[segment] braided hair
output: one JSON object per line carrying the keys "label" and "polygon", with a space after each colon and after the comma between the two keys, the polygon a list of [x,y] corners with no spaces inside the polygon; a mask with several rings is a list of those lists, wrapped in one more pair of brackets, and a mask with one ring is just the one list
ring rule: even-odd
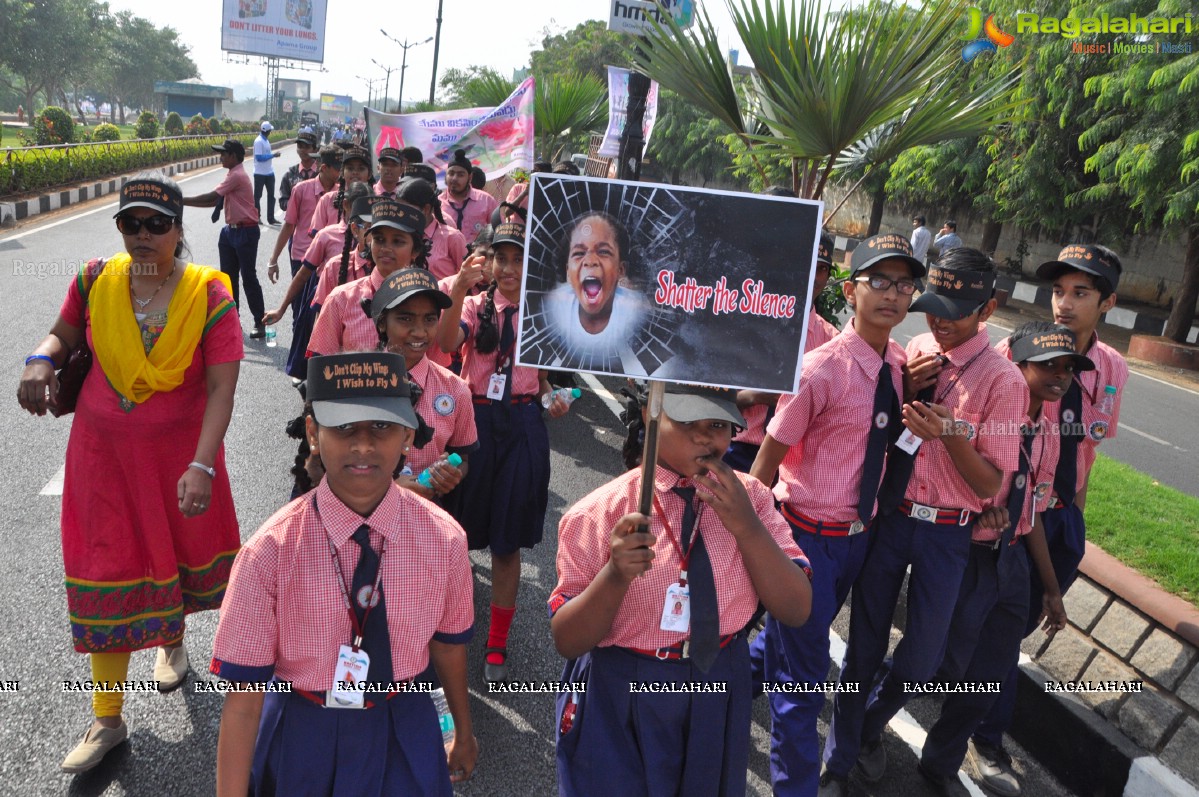
{"label": "braided hair", "polygon": [[[350,260],[350,254],[356,242],[348,218],[341,256],[337,285],[344,285],[348,279],[348,268]],[[353,183],[339,195],[338,212],[342,212],[343,204],[348,201],[351,205],[361,197],[370,196],[371,192],[370,185],[364,182],[358,181]]]}
{"label": "braided hair", "polygon": [[482,354],[489,354],[498,351],[500,339],[500,330],[496,320],[497,309],[495,303],[494,296],[499,284],[493,279],[486,292],[486,298],[477,316],[479,322],[475,345],[475,349]]}

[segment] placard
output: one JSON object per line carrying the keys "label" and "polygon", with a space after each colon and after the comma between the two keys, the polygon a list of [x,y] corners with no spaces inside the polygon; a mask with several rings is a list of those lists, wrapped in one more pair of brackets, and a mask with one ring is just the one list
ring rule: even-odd
{"label": "placard", "polygon": [[531,367],[780,392],[797,391],[823,210],[823,202],[694,188],[539,173],[532,176],[517,362]]}

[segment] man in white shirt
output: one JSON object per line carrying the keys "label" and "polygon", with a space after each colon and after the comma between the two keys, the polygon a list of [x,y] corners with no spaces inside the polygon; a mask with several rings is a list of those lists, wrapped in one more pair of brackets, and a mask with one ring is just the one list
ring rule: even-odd
{"label": "man in white shirt", "polygon": [[254,194],[255,206],[261,220],[261,197],[265,186],[267,197],[267,220],[270,225],[279,225],[275,217],[275,195],[274,191],[275,179],[273,168],[273,159],[281,155],[273,151],[268,137],[273,128],[270,122],[264,121],[261,126],[261,135],[255,139],[253,147],[254,157]]}
{"label": "man in white shirt", "polygon": [[912,221],[914,229],[911,238],[911,244],[913,249],[914,257],[922,263],[926,263],[927,253],[932,240],[932,235],[929,229],[925,225],[925,218],[922,214],[913,217]]}

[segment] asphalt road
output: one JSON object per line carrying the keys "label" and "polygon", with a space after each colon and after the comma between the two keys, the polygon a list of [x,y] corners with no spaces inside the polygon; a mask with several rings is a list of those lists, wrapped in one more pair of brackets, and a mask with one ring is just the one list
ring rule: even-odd
{"label": "asphalt road", "polygon": [[[19,691],[0,691],[4,721],[0,726],[0,793],[19,795],[209,795],[213,793],[220,696],[196,693],[191,683],[169,695],[133,694],[125,704],[131,739],[95,771],[75,778],[60,773],[58,764],[91,722],[88,695],[63,693],[62,682],[88,678],[87,659],[72,650],[65,606],[55,481],[63,460],[70,421],[30,417],[11,399],[23,357],[51,326],[75,268],[92,257],[112,255],[121,243],[111,220],[115,203],[103,199],[0,237],[0,342],[0,358],[9,364],[9,411],[0,416],[0,507],[0,536],[6,555],[0,558],[0,583],[9,584],[9,598],[0,604],[0,681],[18,681]],[[553,469],[545,541],[526,557],[517,614],[510,644],[514,680],[557,679],[563,664],[551,645],[545,602],[555,581],[556,526],[565,507],[619,473],[623,432],[603,398],[588,389],[566,418],[550,422]],[[225,440],[243,540],[288,498],[294,443],[284,435],[284,424],[299,411],[299,402],[281,368],[289,340],[285,323],[274,350],[247,339],[234,416]],[[470,646],[472,709],[482,752],[476,778],[456,791],[462,795],[554,795],[553,696],[533,694],[490,695],[481,676],[485,634],[480,632]],[[928,793],[915,770],[919,725],[901,718],[887,739],[892,765],[884,784],[859,794],[919,795]],[[764,701],[757,701],[749,777],[751,794],[768,794],[768,718]],[[186,637],[194,678],[205,678],[217,616],[215,612],[192,617]],[[187,237],[196,263],[215,263],[218,226],[209,224],[206,211],[188,210]],[[489,560],[476,553],[475,616],[485,620],[490,598]],[[1025,762],[1026,793],[1052,796],[1066,793],[1034,762]],[[219,168],[182,179],[185,194],[209,192],[221,178]],[[135,654],[129,678],[144,681],[152,676],[153,652]],[[275,232],[265,227],[258,263],[262,278]],[[924,700],[912,706],[912,715],[926,722],[936,704]],[[285,284],[266,287],[268,307],[280,299]],[[295,159],[289,148],[275,166],[279,173]],[[1178,398],[1172,417],[1193,417]],[[1162,436],[1192,450],[1198,448],[1177,435]],[[1129,413],[1127,400],[1125,419],[1157,429]],[[827,708],[819,730],[826,732]],[[846,632],[844,615],[836,630]]]}

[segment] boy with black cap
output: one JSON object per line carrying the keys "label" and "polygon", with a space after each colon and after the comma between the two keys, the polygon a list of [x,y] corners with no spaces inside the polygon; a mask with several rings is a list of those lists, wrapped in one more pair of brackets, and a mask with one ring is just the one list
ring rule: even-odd
{"label": "boy with black cap", "polygon": [[297,135],[296,148],[300,162],[291,166],[281,180],[279,195],[279,204],[282,210],[286,211],[292,190],[298,182],[316,177],[318,166],[314,155],[319,148],[317,136],[312,132],[301,132]]}
{"label": "boy with black cap", "polygon": [[418,177],[405,177],[397,187],[396,196],[398,200],[413,205],[423,211],[427,224],[424,233],[431,245],[428,257],[428,267],[433,276],[439,280],[456,275],[466,257],[467,251],[466,240],[461,232],[445,223],[435,185]]}
{"label": "boy with black cap", "polygon": [[[1041,513],[1046,509],[1058,460],[1057,404],[1076,373],[1093,370],[1094,363],[1075,352],[1075,339],[1069,329],[1046,322],[1026,322],[1009,337],[1011,360],[1017,364],[1029,387],[1029,411],[1021,430],[1021,460],[1016,472],[1005,475],[1004,488],[986,507],[973,529],[969,559],[957,601],[938,678],[949,685],[999,683],[1017,663],[1026,622],[1046,618],[1045,628],[1051,637],[1065,625],[1065,612],[1046,546]],[[919,771],[945,795],[958,786],[958,771],[967,752],[967,742],[996,699],[996,694],[982,691],[950,692],[923,746]],[[1043,603],[1029,604],[1030,559],[1040,577],[1048,585]]]}
{"label": "boy with black cap", "polygon": [[[994,311],[995,265],[983,252],[959,246],[928,271],[927,290],[910,305],[913,312],[925,312],[931,333],[913,338],[907,346],[903,419],[907,429],[895,445],[911,457],[889,456],[887,470],[897,474],[908,464],[906,489],[893,488],[904,500],[892,508],[891,486],[884,480],[877,531],[853,593],[851,623],[841,683],[858,685],[858,691],[838,693],[824,757],[827,768],[821,778],[821,794],[846,794],[848,776],[855,765],[865,781],[874,782],[883,777],[887,759],[881,738],[888,722],[910,698],[904,684],[928,682],[939,664],[969,553],[971,522],[1002,486],[1003,474],[1018,469],[1021,438],[1018,430],[1028,411],[1028,388],[1017,367],[991,348],[985,322]],[[888,671],[883,669],[895,604],[910,565],[907,624]]]}
{"label": "boy with black cap", "polygon": [[342,156],[342,168],[337,192],[319,198],[311,222],[313,234],[327,226],[342,221],[342,205],[346,188],[356,182],[363,182],[373,186],[375,181],[372,172],[371,152],[360,145],[351,145],[344,150]]}
{"label": "boy with black cap", "polygon": [[[549,600],[555,646],[568,661],[563,681],[586,681],[586,691],[560,696],[556,712],[559,788],[562,795],[610,795],[615,784],[625,794],[733,795],[745,793],[748,762],[751,692],[749,659],[743,629],[761,600],[779,621],[798,626],[807,618],[811,597],[807,563],[764,485],[720,461],[735,428],[744,425],[729,390],[668,384],[663,400],[652,517],[639,514],[641,470],[631,470],[579,501],[561,517],[557,560],[558,582]],[[653,689],[658,683],[670,688],[680,682],[698,689]]]}
{"label": "boy with black cap", "polygon": [[392,147],[384,147],[379,152],[377,158],[379,173],[379,178],[374,187],[376,195],[394,198],[404,167],[403,157],[399,149]]}
{"label": "boy with black cap", "polygon": [[441,198],[443,214],[448,223],[460,231],[468,240],[472,240],[481,229],[490,222],[493,213],[499,205],[498,201],[488,193],[471,186],[471,178],[473,165],[462,148],[454,151],[454,157],[447,165],[445,180],[446,190]]}
{"label": "boy with black cap", "polygon": [[[1055,322],[1073,331],[1077,353],[1089,357],[1096,369],[1077,373],[1060,403],[1061,454],[1048,508],[1042,516],[1049,553],[1060,589],[1064,595],[1075,579],[1085,548],[1084,510],[1089,476],[1099,442],[1116,436],[1122,394],[1130,372],[1122,355],[1099,340],[1096,329],[1101,317],[1115,306],[1122,265],[1117,255],[1105,246],[1076,244],[1063,247],[1057,259],[1041,264],[1036,276],[1052,281],[1052,310]],[[979,780],[999,794],[1015,797],[1022,791],[1001,741],[1014,712],[1017,668],[1013,665],[989,716],[971,739],[969,762]],[[1040,606],[1043,587],[1037,571],[1031,576],[1030,607]],[[1036,629],[1036,623],[1031,614],[1024,635]],[[1002,340],[996,349],[1005,353],[1007,345]]]}
{"label": "boy with black cap", "polygon": [[182,199],[185,206],[214,207],[222,203],[226,224],[219,233],[218,248],[221,271],[229,277],[234,302],[240,313],[239,273],[244,286],[254,328],[249,337],[256,339],[266,336],[262,318],[265,312],[263,293],[256,272],[257,251],[260,238],[259,219],[249,178],[242,166],[246,153],[244,145],[235,139],[228,139],[220,145],[212,145],[212,150],[220,153],[221,165],[228,170],[224,179],[212,192]]}
{"label": "boy with black cap", "polygon": [[[853,251],[850,278],[841,287],[856,315],[832,341],[804,355],[799,393],[782,397],[749,474],[768,485],[779,475],[774,491],[797,545],[806,552],[812,564],[812,613],[801,628],[784,627],[771,615],[751,648],[755,669],[755,688],[768,688],[772,721],[771,776],[775,795],[810,795],[816,793],[820,772],[820,755],[817,721],[825,696],[817,687],[826,680],[829,667],[829,629],[861,570],[873,538],[872,527],[887,449],[903,429],[899,412],[906,352],[889,336],[905,317],[918,280],[926,271],[903,236],[881,235],[866,240]],[[811,685],[812,690],[788,691],[786,684]]]}
{"label": "boy with black cap", "polygon": [[[216,636],[211,671],[225,681],[260,685],[277,679],[291,683],[290,693],[239,691],[226,695],[217,754],[217,794],[223,797],[311,793],[452,795],[451,783],[471,776],[479,753],[470,718],[466,676],[466,645],[473,631],[472,579],[464,534],[450,516],[430,502],[393,484],[418,426],[401,355],[382,352],[357,352],[311,359],[307,383],[306,434],[312,450],[320,453],[327,474],[314,491],[293,501],[273,515],[243,547],[236,560]],[[447,760],[434,707],[427,695],[407,688],[431,661],[443,685],[456,730]],[[368,691],[343,688],[346,682],[363,684]]]}
{"label": "boy with black cap", "polygon": [[[319,200],[338,185],[342,167],[341,150],[332,146],[326,146],[320,150],[318,158],[320,166],[316,177],[297,184],[293,190],[284,221],[268,264],[268,277],[273,284],[278,280],[278,257],[290,239],[291,276],[300,269],[303,257],[312,240],[314,230],[312,226],[313,217]],[[293,302],[293,321],[300,307]]]}

